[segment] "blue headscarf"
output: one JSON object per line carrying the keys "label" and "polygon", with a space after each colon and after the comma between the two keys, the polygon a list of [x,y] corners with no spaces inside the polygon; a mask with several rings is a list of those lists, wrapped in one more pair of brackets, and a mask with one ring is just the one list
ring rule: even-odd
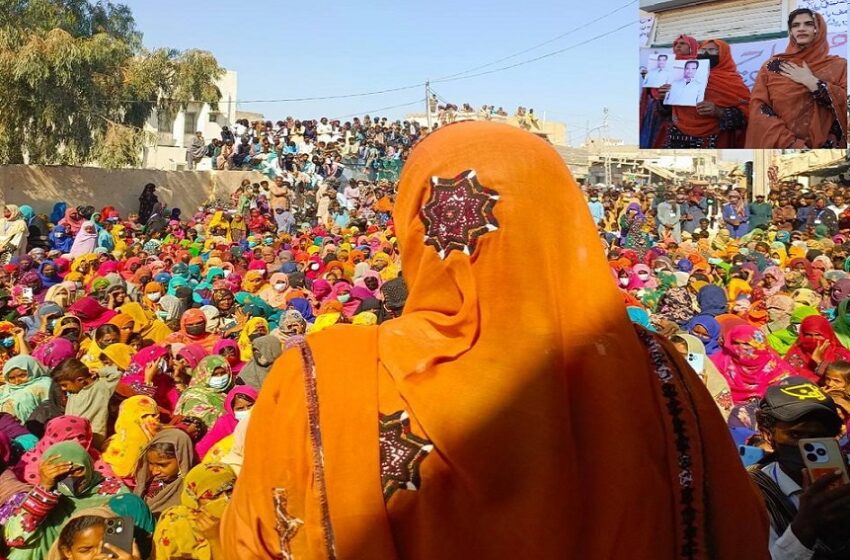
{"label": "blue headscarf", "polygon": [[67,209],[67,204],[64,202],[57,202],[54,206],[52,212],[50,216],[50,223],[56,224],[65,217],[65,213]]}
{"label": "blue headscarf", "polygon": [[[74,237],[68,234],[68,232],[65,226],[57,225],[59,226],[54,227],[48,235],[51,248],[59,251],[62,253],[69,253],[73,245]],[[61,238],[56,236],[61,234]]]}
{"label": "blue headscarf", "polygon": [[288,307],[297,310],[308,323],[313,323],[315,319],[313,312],[312,306],[308,300],[304,298],[293,298],[288,303]]}
{"label": "blue headscarf", "polygon": [[632,322],[654,332],[655,328],[651,325],[649,314],[645,308],[634,306],[627,306],[627,312],[629,317]]}
{"label": "blue headscarf", "polygon": [[700,309],[700,315],[706,315],[715,316],[726,313],[728,309],[728,302],[726,293],[721,287],[711,284],[701,287],[697,295],[697,302]]}
{"label": "blue headscarf", "polygon": [[[44,288],[48,288],[54,285],[58,284],[62,282],[62,278],[59,277],[56,265],[53,260],[44,260],[39,266],[37,272],[42,282]],[[43,271],[43,270],[46,265],[50,265],[54,267],[54,271],[52,276],[46,276]]]}
{"label": "blue headscarf", "polygon": [[27,205],[19,205],[19,210],[23,217],[26,223],[29,224],[34,215],[34,211],[31,206]]}
{"label": "blue headscarf", "polygon": [[[701,315],[694,318],[688,323],[687,327],[688,333],[702,341],[706,349],[706,355],[709,356],[721,351],[719,339],[721,334],[721,327],[718,321],[713,317],[705,315]],[[706,337],[694,332],[694,327],[698,325],[703,326],[710,336]]]}

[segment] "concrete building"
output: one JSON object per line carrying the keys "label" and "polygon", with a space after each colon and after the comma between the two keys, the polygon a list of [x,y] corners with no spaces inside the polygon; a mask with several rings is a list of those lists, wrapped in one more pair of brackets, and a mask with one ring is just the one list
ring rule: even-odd
{"label": "concrete building", "polygon": [[152,114],[145,126],[145,131],[151,139],[144,149],[141,167],[152,169],[173,170],[186,170],[186,147],[190,145],[196,131],[202,131],[208,141],[215,137],[219,137],[222,127],[233,125],[237,118],[236,102],[237,98],[237,72],[228,69],[217,83],[222,96],[215,111],[208,104],[192,103],[174,115]]}

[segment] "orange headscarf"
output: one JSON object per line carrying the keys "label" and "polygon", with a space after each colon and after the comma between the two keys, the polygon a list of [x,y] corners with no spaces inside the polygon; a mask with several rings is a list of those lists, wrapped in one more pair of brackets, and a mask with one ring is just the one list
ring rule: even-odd
{"label": "orange headscarf", "polygon": [[[774,56],[761,67],[751,95],[750,114],[746,143],[747,148],[821,148],[827,140],[834,121],[838,121],[843,134],[842,142],[847,142],[847,60],[838,56],[830,55],[827,37],[827,23],[821,14],[815,13],[817,32],[811,45],[805,48],[798,46],[791,35],[785,52]],[[832,103],[832,108],[818,103],[807,88],[778,73],[778,65],[781,60],[801,66],[805,62],[815,76],[825,83]]]}
{"label": "orange headscarf", "polygon": [[[716,38],[702,43],[701,47],[712,42],[718,46],[719,61],[716,67],[711,68],[704,98],[707,101],[724,108],[734,107],[740,109],[747,117],[750,94],[749,90],[737,70],[737,66],[732,56],[729,44]],[[719,120],[714,116],[707,116],[699,115],[695,107],[673,106],[674,122],[677,128],[692,136],[706,136],[720,133],[720,127]]]}
{"label": "orange headscarf", "polygon": [[[294,558],[347,559],[515,558],[520,550],[523,558],[681,558],[683,547],[693,548],[693,558],[768,558],[766,512],[743,468],[713,399],[675,350],[631,325],[601,247],[581,192],[557,152],[547,142],[515,127],[482,121],[443,126],[416,146],[403,171],[394,217],[409,296],[402,316],[375,326],[337,325],[308,337],[309,345],[288,350],[273,366],[251,415],[241,474],[222,524],[223,546],[231,558],[275,558],[284,543]],[[536,285],[519,299],[504,297],[504,285]],[[561,243],[564,216],[570,216],[571,243]],[[674,422],[664,391],[677,397]],[[646,350],[653,347],[654,358],[671,366],[657,370]],[[381,455],[400,458],[395,466],[381,464]],[[527,252],[529,238],[539,242],[533,255]],[[275,426],[281,437],[269,438],[268,426]],[[523,326],[516,328],[517,310],[522,309]],[[640,473],[639,484],[623,473]],[[688,445],[687,458],[675,446]],[[565,262],[572,271],[565,281]]]}

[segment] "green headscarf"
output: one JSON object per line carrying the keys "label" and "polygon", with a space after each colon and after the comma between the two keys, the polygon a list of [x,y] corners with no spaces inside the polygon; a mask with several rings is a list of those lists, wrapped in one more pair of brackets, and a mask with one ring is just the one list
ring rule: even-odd
{"label": "green headscarf", "polygon": [[850,316],[848,316],[848,303],[850,302],[850,298],[841,301],[837,309],[836,317],[832,324],[833,329],[841,344],[846,348],[850,349]]}
{"label": "green headscarf", "polygon": [[797,340],[799,334],[798,332],[799,326],[803,319],[809,316],[820,314],[816,308],[808,306],[799,306],[791,315],[789,326],[784,329],[771,333],[767,336],[768,344],[777,351],[780,355],[784,356]]}
{"label": "green headscarf", "polygon": [[57,504],[36,528],[25,528],[22,523],[23,516],[19,514],[13,515],[6,524],[5,531],[6,539],[22,539],[29,543],[29,547],[13,548],[8,556],[10,560],[26,559],[31,560],[43,560],[47,558],[51,547],[58,537],[62,528],[75,512],[84,509],[102,506],[118,494],[129,493],[128,489],[116,481],[119,486],[109,493],[100,493],[103,478],[94,471],[91,458],[87,451],[76,442],[60,442],[49,447],[42,456],[42,460],[58,457],[75,465],[82,466],[85,470],[84,476],[77,484],[74,490],[61,485],[57,487],[60,497]]}
{"label": "green headscarf", "polygon": [[30,356],[19,355],[12,358],[4,364],[3,371],[4,378],[13,369],[20,369],[26,371],[27,377],[23,384],[13,385],[8,383],[0,386],[0,411],[12,414],[22,422],[26,422],[31,414],[39,404],[49,398],[52,381],[43,365]]}
{"label": "green headscarf", "polygon": [[224,356],[216,355],[210,355],[201,359],[195,369],[188,387],[181,395],[175,408],[175,414],[186,416],[195,416],[201,419],[208,428],[212,428],[216,420],[224,414],[224,405],[227,392],[232,385],[232,381],[226,386],[219,389],[210,387],[209,382],[215,369],[222,368],[231,376],[231,370],[229,364]]}

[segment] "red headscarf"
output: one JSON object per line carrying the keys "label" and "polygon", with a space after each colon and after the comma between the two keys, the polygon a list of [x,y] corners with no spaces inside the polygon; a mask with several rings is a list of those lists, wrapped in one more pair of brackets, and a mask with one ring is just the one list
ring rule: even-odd
{"label": "red headscarf", "polygon": [[[812,315],[803,319],[799,327],[799,336],[796,342],[789,350],[785,356],[785,360],[801,375],[817,383],[821,377],[816,371],[821,364],[829,364],[838,360],[850,361],[850,351],[843,347],[835,334],[829,321],[821,315]],[[822,357],[820,365],[813,360],[813,355],[822,340],[811,335],[819,335],[824,340],[829,341]]]}

